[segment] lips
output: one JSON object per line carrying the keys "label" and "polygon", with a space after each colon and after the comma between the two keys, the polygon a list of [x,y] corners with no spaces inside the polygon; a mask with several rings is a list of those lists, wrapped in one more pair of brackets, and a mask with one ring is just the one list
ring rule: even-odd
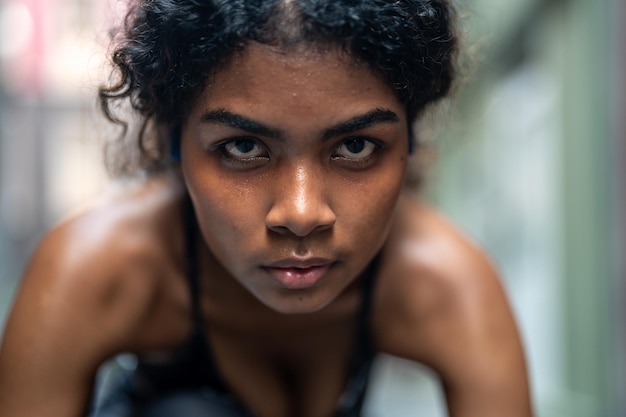
{"label": "lips", "polygon": [[313,259],[303,260],[285,259],[263,267],[278,283],[281,287],[291,290],[300,290],[313,287],[321,281],[331,268],[334,262],[326,259]]}

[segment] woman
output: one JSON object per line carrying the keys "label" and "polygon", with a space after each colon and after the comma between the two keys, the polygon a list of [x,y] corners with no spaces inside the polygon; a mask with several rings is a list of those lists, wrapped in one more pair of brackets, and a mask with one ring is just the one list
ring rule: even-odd
{"label": "woman", "polygon": [[116,122],[115,103],[128,99],[143,125],[136,137],[141,157],[135,161],[122,151],[113,161],[128,172],[136,164],[150,174],[148,179],[55,228],[45,237],[29,265],[8,323],[0,357],[0,416],[79,416],[89,412],[95,372],[104,361],[124,351],[138,354],[138,366],[117,384],[95,413],[102,416],[360,416],[372,358],[380,351],[426,364],[441,377],[451,417],[531,416],[524,358],[517,330],[498,278],[483,254],[435,211],[413,196],[405,186],[408,160],[414,144],[413,124],[428,106],[447,94],[453,81],[457,45],[452,7],[447,0],[359,1],[290,0],[256,1],[143,0],[131,8],[113,57],[120,79],[99,94],[107,117]]}

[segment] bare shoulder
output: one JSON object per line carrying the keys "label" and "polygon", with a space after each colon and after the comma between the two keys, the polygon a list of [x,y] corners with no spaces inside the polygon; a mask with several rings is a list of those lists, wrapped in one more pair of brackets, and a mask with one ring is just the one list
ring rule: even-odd
{"label": "bare shoulder", "polygon": [[[414,328],[418,322],[421,326],[446,320],[468,322],[482,320],[481,314],[490,313],[495,309],[505,308],[507,303],[497,273],[485,253],[465,236],[440,213],[418,201],[405,197],[401,202],[397,220],[384,253],[378,285],[376,303],[385,307],[379,310],[384,322],[392,315],[406,325]],[[395,346],[393,334],[388,334],[389,326],[381,326],[381,330],[385,336],[384,341],[391,342],[389,348]],[[431,339],[419,341],[425,356]],[[466,331],[473,331],[477,326],[468,326]],[[438,331],[441,326],[433,326],[432,331]],[[425,327],[418,327],[425,332],[431,331]]]}
{"label": "bare shoulder", "polygon": [[180,213],[182,194],[172,179],[158,178],[107,197],[90,209],[61,223],[46,235],[35,252],[22,280],[15,302],[9,317],[0,349],[0,415],[81,415],[87,404],[94,375],[99,365],[110,356],[123,351],[138,351],[164,349],[175,346],[186,337],[185,320],[175,321],[184,316],[187,306],[184,279],[179,279],[182,244]]}
{"label": "bare shoulder", "polygon": [[[447,391],[449,406],[453,416],[493,415],[528,416],[530,411],[525,360],[516,324],[498,273],[484,252],[436,210],[408,197],[402,197],[397,220],[384,253],[375,298],[374,330],[380,350],[420,362],[434,369],[441,377]],[[501,396],[501,403],[492,400],[494,395]]]}
{"label": "bare shoulder", "polygon": [[[175,275],[178,269],[176,252],[181,250],[179,227],[171,221],[181,217],[172,215],[180,208],[180,194],[172,180],[160,178],[106,196],[88,210],[62,222],[51,230],[41,241],[28,266],[21,283],[7,330],[9,337],[14,325],[23,329],[37,324],[37,337],[61,341],[65,339],[80,338],[99,346],[102,356],[121,349],[141,348],[142,342],[135,331],[143,322],[168,281],[163,277]],[[46,321],[38,322],[29,319],[39,316]]]}

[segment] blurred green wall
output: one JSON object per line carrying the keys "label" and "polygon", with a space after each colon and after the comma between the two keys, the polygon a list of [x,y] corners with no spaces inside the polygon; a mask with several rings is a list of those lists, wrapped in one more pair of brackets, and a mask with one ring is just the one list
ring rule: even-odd
{"label": "blurred green wall", "polygon": [[493,255],[502,275],[520,323],[529,358],[535,404],[539,416],[598,417],[626,415],[624,407],[623,280],[624,182],[618,175],[623,170],[620,149],[619,115],[624,113],[620,80],[626,73],[618,55],[620,16],[624,18],[624,7],[619,0],[482,0],[466,2],[461,7],[470,55],[464,70],[471,83],[460,92],[446,127],[435,141],[438,161],[430,177],[429,194],[436,203]]}

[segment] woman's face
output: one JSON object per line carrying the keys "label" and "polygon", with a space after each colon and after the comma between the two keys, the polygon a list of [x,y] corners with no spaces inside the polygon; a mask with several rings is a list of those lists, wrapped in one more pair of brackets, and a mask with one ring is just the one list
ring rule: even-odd
{"label": "woman's face", "polygon": [[235,279],[264,304],[279,312],[300,313],[317,311],[330,303],[359,276],[386,240],[404,177],[408,150],[408,130],[404,108],[388,85],[364,66],[356,64],[339,51],[316,53],[306,51],[285,53],[260,44],[251,44],[211,78],[209,84],[193,108],[182,131],[182,169],[204,239],[216,262],[213,276]]}

